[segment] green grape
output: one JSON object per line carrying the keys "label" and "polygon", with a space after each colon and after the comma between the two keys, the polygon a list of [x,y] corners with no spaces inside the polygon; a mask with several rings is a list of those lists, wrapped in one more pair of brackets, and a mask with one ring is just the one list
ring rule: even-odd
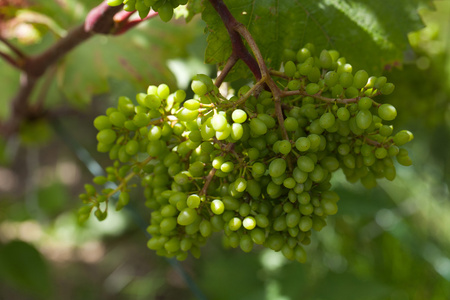
{"label": "green grape", "polygon": [[244,128],[241,124],[237,123],[233,123],[231,127],[231,137],[235,140],[239,140],[243,137],[244,133]]}
{"label": "green grape", "polygon": [[322,199],[321,203],[321,207],[323,208],[325,214],[328,215],[333,215],[337,213],[338,209],[336,202],[330,199]]}
{"label": "green grape", "polygon": [[[189,251],[195,257],[200,257],[200,249],[214,232],[224,232],[224,244],[230,247],[239,247],[246,252],[251,251],[255,244],[281,252],[287,259],[305,262],[306,254],[302,246],[311,244],[311,230],[320,231],[326,224],[326,218],[337,213],[339,196],[330,190],[334,172],[341,168],[348,182],[360,181],[367,189],[376,186],[378,177],[392,180],[397,176],[393,156],[402,165],[411,165],[412,161],[406,150],[398,147],[412,140],[413,134],[404,129],[393,135],[393,126],[382,124],[395,118],[396,110],[389,104],[378,105],[374,98],[380,94],[390,94],[395,87],[383,77],[369,77],[366,71],[361,70],[352,75],[352,66],[334,50],[316,51],[310,43],[297,52],[285,51],[284,76],[278,76],[273,82],[284,92],[277,96],[268,89],[253,88],[246,84],[224,96],[207,75],[199,74],[194,76],[191,87],[196,95],[185,102],[186,92],[178,90],[171,94],[167,84],[149,85],[146,93],[136,93],[137,106],[128,97],[119,97],[117,107],[108,108],[105,114],[94,119],[94,126],[97,130],[98,151],[107,152],[114,162],[106,169],[107,175],[94,178],[94,184],[103,185],[110,180],[122,188],[116,208],[120,209],[129,202],[129,189],[136,184],[127,184],[133,175],[143,187],[146,207],[152,210],[148,231],[152,236],[147,246],[159,255],[185,260]],[[88,184],[85,193],[79,197],[87,207],[79,211],[79,220],[87,220],[92,210],[99,220],[106,218],[106,211],[98,208],[101,203],[107,204],[113,190],[107,187],[100,192]],[[150,6],[168,21],[172,16],[173,8],[183,1],[127,0],[126,9],[137,9],[143,16]]]}
{"label": "green grape", "polygon": [[107,4],[110,6],[118,6],[122,4],[123,2],[123,0],[107,0]]}
{"label": "green grape", "polygon": [[225,207],[224,203],[220,200],[216,199],[211,202],[211,210],[214,214],[219,215],[223,213],[225,209]]}
{"label": "green grape", "polygon": [[253,242],[250,236],[251,235],[244,235],[242,236],[241,237],[240,242],[239,244],[241,249],[245,252],[250,252],[253,248]]}
{"label": "green grape", "polygon": [[239,178],[234,182],[234,186],[236,190],[236,191],[240,192],[244,192],[247,187],[247,181],[243,178]]}
{"label": "green grape", "polygon": [[284,125],[286,130],[289,131],[296,131],[298,129],[299,125],[298,121],[294,118],[292,117],[287,117],[284,121]]}
{"label": "green grape", "polygon": [[257,118],[253,118],[250,122],[250,128],[252,132],[256,135],[262,135],[267,133],[267,127],[265,123],[259,119]]}
{"label": "green grape", "polygon": [[372,114],[367,110],[360,110],[356,116],[356,124],[359,128],[364,130],[365,129],[369,128],[372,122]]}
{"label": "green grape", "polygon": [[340,107],[337,111],[336,113],[338,118],[342,121],[346,121],[349,120],[350,116],[350,114],[349,110],[345,107]]}
{"label": "green grape", "polygon": [[284,155],[287,155],[291,150],[292,146],[290,142],[286,140],[282,140],[279,145],[278,148],[280,153]]}
{"label": "green grape", "polygon": [[297,161],[297,165],[299,169],[300,170],[308,173],[313,171],[314,167],[314,162],[310,157],[306,156],[300,156]]}
{"label": "green grape", "polygon": [[334,87],[339,81],[339,75],[334,71],[330,71],[326,73],[324,78],[325,80],[325,84],[330,87]]}
{"label": "green grape", "polygon": [[200,103],[199,101],[194,99],[191,99],[184,102],[183,106],[188,109],[191,110],[196,110],[200,108]]}
{"label": "green grape", "polygon": [[119,196],[119,197],[118,201],[116,205],[116,210],[118,211],[120,210],[129,203],[130,198],[129,193],[122,191]]}
{"label": "green grape", "polygon": [[97,135],[97,139],[100,143],[107,144],[111,144],[116,140],[117,136],[115,131],[111,129],[104,129],[100,131],[99,132]]}
{"label": "green grape", "polygon": [[228,124],[226,119],[223,115],[217,114],[213,116],[211,120],[211,124],[215,131],[223,131],[226,129],[227,125]]}
{"label": "green grape", "polygon": [[353,79],[353,86],[358,89],[364,88],[363,87],[367,84],[369,77],[368,73],[364,70],[360,70],[356,72]]}
{"label": "green grape", "polygon": [[367,97],[362,97],[358,102],[358,106],[360,110],[369,110],[372,106],[372,101],[371,99]]}
{"label": "green grape", "polygon": [[322,128],[327,129],[331,127],[335,124],[335,116],[331,112],[327,112],[322,115],[319,120],[319,123]]}
{"label": "green grape", "polygon": [[196,94],[200,96],[201,96],[205,95],[208,91],[206,84],[199,80],[193,80],[191,84],[191,88],[194,92]]}
{"label": "green grape", "polygon": [[171,20],[173,16],[173,9],[170,3],[168,2],[166,2],[157,10],[160,17],[162,21],[167,22]]}
{"label": "green grape", "polygon": [[198,216],[195,210],[191,208],[184,208],[180,213],[177,218],[177,223],[183,226],[186,226],[191,224],[194,223]]}
{"label": "green grape", "polygon": [[379,148],[378,147],[375,151],[375,157],[378,159],[382,159],[386,157],[387,155],[387,150],[383,147]]}
{"label": "green grape", "polygon": [[284,65],[284,72],[286,75],[287,76],[292,78],[293,77],[294,77],[296,70],[296,65],[291,61],[287,61]]}
{"label": "green grape", "polygon": [[244,111],[240,109],[237,109],[233,111],[232,116],[232,120],[236,123],[244,123],[246,121],[247,117],[247,113]]}
{"label": "green grape", "polygon": [[332,65],[332,63],[333,61],[331,56],[327,50],[322,50],[322,53],[321,51],[319,59],[320,63],[320,66],[325,69],[329,69]]}
{"label": "green grape", "polygon": [[139,149],[139,143],[135,140],[130,140],[126,145],[125,150],[128,155],[132,156],[138,153]]}
{"label": "green grape", "polygon": [[378,109],[378,114],[381,119],[388,121],[394,120],[396,118],[397,114],[395,107],[389,104],[382,104]]}
{"label": "green grape", "polygon": [[386,84],[387,80],[388,79],[384,76],[381,76],[377,78],[374,83],[374,88],[376,89],[380,89]]}
{"label": "green grape", "polygon": [[251,216],[246,216],[242,222],[243,227],[248,230],[253,230],[256,226],[256,222],[255,218]]}
{"label": "green grape", "polygon": [[277,158],[270,163],[269,168],[269,173],[271,177],[278,177],[285,173],[287,165],[285,160],[281,158]]}
{"label": "green grape", "polygon": [[314,83],[310,83],[306,86],[305,90],[307,94],[312,95],[313,95],[319,92],[320,88],[320,86],[318,84]]}
{"label": "green grape", "polygon": [[311,53],[310,53],[309,49],[305,48],[301,48],[297,53],[296,57],[297,61],[301,63],[303,62],[310,57],[311,57]]}
{"label": "green grape", "polygon": [[390,83],[388,83],[384,84],[380,89],[380,92],[384,95],[388,95],[392,93],[393,92],[395,88],[394,84]]}
{"label": "green grape", "polygon": [[344,72],[340,74],[339,79],[339,83],[342,87],[347,88],[349,88],[353,83],[353,75],[350,73]]}
{"label": "green grape", "polygon": [[235,231],[236,231],[241,227],[242,223],[241,219],[240,219],[236,217],[232,218],[229,222],[228,225],[230,229],[230,230]]}
{"label": "green grape", "polygon": [[117,112],[114,112],[109,115],[109,119],[111,123],[115,126],[120,128],[123,127],[126,120],[126,116],[121,112],[115,111]]}
{"label": "green grape", "polygon": [[401,146],[407,143],[413,139],[414,137],[412,133],[406,130],[402,130],[395,135],[393,139],[394,143],[398,146]]}
{"label": "green grape", "polygon": [[101,115],[101,116],[96,117],[94,120],[94,126],[97,130],[110,129],[112,126],[112,124],[108,116]]}

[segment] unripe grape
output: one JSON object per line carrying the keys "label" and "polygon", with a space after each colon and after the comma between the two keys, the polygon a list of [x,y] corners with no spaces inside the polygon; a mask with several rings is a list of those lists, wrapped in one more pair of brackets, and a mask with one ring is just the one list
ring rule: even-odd
{"label": "unripe grape", "polygon": [[118,6],[122,4],[123,2],[123,0],[107,0],[107,4],[110,6]]}
{"label": "unripe grape", "polygon": [[293,131],[297,130],[299,126],[298,122],[295,118],[291,117],[287,117],[284,121],[284,125],[286,130],[289,131]]}
{"label": "unripe grape", "polygon": [[267,133],[267,127],[265,123],[259,119],[257,118],[253,118],[250,122],[250,128],[253,133],[258,136],[258,135],[262,135]]}
{"label": "unripe grape", "polygon": [[371,99],[367,97],[362,97],[358,102],[358,106],[360,110],[369,110],[372,106],[372,99]]}
{"label": "unripe grape", "polygon": [[372,114],[367,110],[360,110],[356,116],[356,124],[359,128],[364,130],[365,129],[369,128],[372,122]]}
{"label": "unripe grape", "polygon": [[401,146],[407,143],[413,139],[414,138],[413,134],[409,131],[405,130],[402,130],[395,135],[393,139],[394,143],[398,146]]}
{"label": "unripe grape", "polygon": [[94,122],[94,126],[97,130],[110,129],[112,125],[112,124],[108,116],[102,115],[95,118],[93,124]]}
{"label": "unripe grape", "polygon": [[397,111],[396,111],[395,107],[389,104],[382,104],[378,109],[378,116],[382,119],[388,121],[394,120],[397,115]]}
{"label": "unripe grape", "polygon": [[296,57],[297,61],[301,63],[303,62],[310,57],[311,57],[311,53],[310,53],[309,49],[305,48],[301,48],[297,53]]}
{"label": "unripe grape", "polygon": [[266,240],[266,246],[275,251],[280,251],[283,246],[285,242],[285,241],[282,235],[277,233],[277,234],[270,234]]}
{"label": "unripe grape", "polygon": [[386,84],[387,80],[388,79],[384,76],[381,76],[377,78],[374,84],[374,88],[379,89],[380,89]]}
{"label": "unripe grape", "polygon": [[291,61],[287,61],[284,66],[284,72],[286,75],[287,76],[292,78],[297,70],[296,65]]}
{"label": "unripe grape", "polygon": [[364,70],[360,70],[356,72],[353,79],[353,86],[358,89],[360,89],[366,86],[367,82],[369,77],[367,72]]}
{"label": "unripe grape", "polygon": [[199,229],[200,233],[203,237],[209,237],[212,233],[212,228],[211,224],[208,220],[204,219],[203,219],[199,225]]}
{"label": "unripe grape", "polygon": [[319,57],[320,62],[320,66],[325,69],[329,69],[331,66],[333,61],[331,56],[327,50],[322,50]]}
{"label": "unripe grape", "polygon": [[391,94],[394,90],[395,88],[394,84],[390,83],[388,83],[384,84],[381,88],[380,91],[383,95],[387,95]]}
{"label": "unripe grape", "polygon": [[292,147],[290,142],[287,140],[281,140],[278,147],[280,153],[284,155],[288,155],[286,154],[290,153]]}
{"label": "unripe grape", "polygon": [[232,116],[232,120],[237,123],[243,123],[245,122],[247,118],[247,114],[244,110],[238,109],[237,109],[233,111]]}
{"label": "unripe grape", "polygon": [[340,74],[339,81],[340,85],[345,88],[352,86],[353,82],[353,75],[351,73],[343,72],[344,73]]}
{"label": "unripe grape", "polygon": [[236,217],[232,218],[229,222],[228,225],[230,229],[230,230],[235,231],[236,231],[241,227],[242,223],[241,219],[240,219]]}
{"label": "unripe grape", "polygon": [[241,236],[240,242],[239,244],[241,249],[245,252],[250,252],[253,248],[253,242],[250,236],[251,235],[247,235],[249,234]]}
{"label": "unripe grape", "polygon": [[294,90],[298,90],[300,89],[302,84],[301,85],[301,81],[297,80],[291,80],[289,81],[287,86],[289,90],[294,91]]}
{"label": "unripe grape", "polygon": [[253,230],[256,226],[256,222],[255,218],[251,216],[246,216],[242,222],[243,227],[248,230]]}
{"label": "unripe grape", "polygon": [[177,219],[178,224],[183,225],[181,226],[186,226],[191,224],[194,223],[198,216],[196,211],[194,209],[190,208],[186,208],[182,210],[178,216]]}
{"label": "unripe grape", "polygon": [[285,173],[286,169],[286,162],[285,160],[281,158],[277,158],[270,163],[269,168],[269,173],[271,177],[278,177]]}
{"label": "unripe grape", "polygon": [[125,150],[127,153],[128,154],[132,156],[138,153],[139,149],[139,143],[135,140],[130,140],[126,145]]}
{"label": "unripe grape", "polygon": [[199,196],[195,194],[193,194],[189,196],[186,201],[188,207],[194,209],[199,207],[201,200]]}
{"label": "unripe grape", "polygon": [[334,71],[330,71],[326,73],[324,78],[325,80],[325,84],[330,87],[334,87],[339,81],[339,75]]}
{"label": "unripe grape", "polygon": [[306,156],[302,156],[298,158],[297,163],[298,168],[302,171],[305,172],[309,173],[309,172],[313,171],[314,167],[314,163],[312,159],[310,157]]}
{"label": "unripe grape", "polygon": [[234,182],[234,186],[236,190],[236,191],[240,192],[244,192],[247,187],[247,181],[243,178],[239,178]]}
{"label": "unripe grape", "polygon": [[319,120],[319,123],[322,128],[327,129],[331,127],[335,124],[335,117],[333,113],[329,112],[327,112],[322,115]]}
{"label": "unripe grape", "polygon": [[171,2],[166,2],[156,11],[158,11],[158,15],[159,15],[162,21],[167,22],[171,20],[173,16],[173,9],[170,3]]}
{"label": "unripe grape", "polygon": [[111,144],[116,140],[117,136],[115,131],[111,129],[104,129],[100,131],[99,132],[97,135],[97,139],[100,143],[107,144]]}

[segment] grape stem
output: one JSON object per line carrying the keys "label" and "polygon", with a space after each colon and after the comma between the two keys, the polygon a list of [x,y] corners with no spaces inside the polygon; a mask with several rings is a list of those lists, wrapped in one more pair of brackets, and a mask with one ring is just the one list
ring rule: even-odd
{"label": "grape stem", "polygon": [[[205,178],[205,183],[202,189],[200,190],[199,195],[203,195],[206,196],[207,194],[207,190],[211,182],[212,181],[217,170],[213,166],[208,174]],[[228,143],[220,155],[221,156],[223,156],[233,149],[234,145],[234,143]]]}
{"label": "grape stem", "polygon": [[[107,194],[107,201],[106,201],[108,204],[108,199],[114,195],[114,194],[123,189],[126,185],[133,177],[139,174],[133,171],[127,175],[115,189]],[[153,158],[154,157],[149,157],[143,161],[142,162],[137,164],[138,165],[140,169],[144,166],[148,164]]]}
{"label": "grape stem", "polygon": [[239,59],[239,57],[233,52],[229,58],[228,59],[224,67],[217,78],[216,79],[215,83],[216,87],[220,87],[223,82],[224,82],[225,78],[236,63]]}
{"label": "grape stem", "polygon": [[[288,135],[284,125],[284,118],[281,106],[281,102],[282,92],[271,77],[262,55],[256,43],[251,34],[245,26],[237,21],[232,15],[228,8],[222,0],[209,0],[221,18],[229,34],[232,45],[232,54],[226,65],[227,69],[226,69],[228,73],[237,61],[234,57],[235,55],[244,61],[252,72],[258,81],[261,79],[268,87],[271,90],[275,104],[275,110],[280,129],[281,129],[283,138],[288,140]],[[253,58],[243,43],[242,38],[246,41],[253,53],[254,57]],[[226,77],[227,73],[222,71],[221,76],[221,80]],[[259,68],[256,71],[255,67]]]}
{"label": "grape stem", "polygon": [[[249,52],[245,46],[239,32],[235,29],[240,25],[244,26],[238,22],[233,16],[227,7],[222,0],[209,0],[213,7],[219,15],[223,22],[229,34],[232,46],[232,53],[229,60],[225,66],[227,66],[227,68],[226,72],[222,71],[221,76],[224,79],[235,64],[240,58],[249,68],[254,75],[258,81],[261,77],[261,72],[257,62],[253,56]],[[233,56],[237,57],[238,59],[233,58]],[[228,62],[230,65],[228,66]]]}
{"label": "grape stem", "polygon": [[[84,23],[73,29],[66,35],[41,53],[33,56],[27,56],[4,38],[0,36],[0,40],[17,56],[17,60],[8,53],[0,52],[0,56],[9,63],[21,71],[20,78],[20,86],[16,94],[11,101],[11,114],[9,118],[0,124],[0,133],[7,137],[17,132],[21,123],[25,119],[31,119],[43,117],[47,113],[44,109],[44,105],[32,106],[29,103],[34,90],[37,86],[38,81],[41,79],[50,67],[54,65],[64,56],[72,50],[96,34],[122,34],[144,20],[132,21],[128,21],[129,15],[125,14],[117,16],[118,12],[122,10],[123,5],[112,7],[108,5],[105,0],[101,4],[91,10],[87,16]],[[44,84],[39,94],[40,99],[45,99],[47,86]],[[155,12],[150,12],[146,19],[156,16]],[[43,103],[43,100],[39,100],[38,103]]]}

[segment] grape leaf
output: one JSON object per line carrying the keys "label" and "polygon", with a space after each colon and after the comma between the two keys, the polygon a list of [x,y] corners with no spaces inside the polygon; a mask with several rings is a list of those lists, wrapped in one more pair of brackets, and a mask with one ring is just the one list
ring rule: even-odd
{"label": "grape leaf", "polygon": [[198,30],[194,30],[195,26],[195,21],[183,27],[164,23],[157,19],[149,21],[151,26],[142,27],[138,30],[133,30],[122,36],[106,37],[96,36],[70,53],[58,70],[58,85],[60,89],[71,103],[78,104],[88,103],[92,94],[104,93],[110,90],[109,81],[112,78],[132,83],[135,89],[142,90],[150,84],[158,84],[163,82],[175,87],[175,79],[164,62],[169,58],[187,56],[186,46],[198,35]]}
{"label": "grape leaf", "polygon": [[[430,3],[425,0],[374,1],[354,0],[302,0],[286,1],[264,0],[229,0],[225,2],[235,18],[249,29],[259,47],[266,62],[271,68],[279,68],[282,58],[282,50],[286,48],[296,50],[309,42],[315,44],[317,49],[325,48],[338,50],[355,69],[365,69],[372,74],[379,74],[385,66],[402,60],[403,52],[408,45],[407,33],[424,27],[416,9],[421,5]],[[205,58],[205,63],[223,63],[230,56],[231,50],[228,34],[219,16],[210,4],[205,2],[206,7],[202,15],[203,20],[207,23],[208,39],[208,45]],[[249,76],[242,69],[234,72],[242,76]]]}
{"label": "grape leaf", "polygon": [[6,283],[15,287],[26,293],[33,295],[33,299],[49,299],[53,292],[49,269],[47,263],[37,249],[31,245],[22,241],[12,241],[8,243],[0,246],[0,279]]}

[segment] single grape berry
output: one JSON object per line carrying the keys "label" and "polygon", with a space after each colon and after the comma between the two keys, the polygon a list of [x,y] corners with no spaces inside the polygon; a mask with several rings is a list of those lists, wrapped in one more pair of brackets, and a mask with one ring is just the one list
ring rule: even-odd
{"label": "single grape berry", "polygon": [[382,104],[378,109],[378,116],[382,119],[388,121],[394,120],[396,118],[397,114],[395,107],[389,104]]}

